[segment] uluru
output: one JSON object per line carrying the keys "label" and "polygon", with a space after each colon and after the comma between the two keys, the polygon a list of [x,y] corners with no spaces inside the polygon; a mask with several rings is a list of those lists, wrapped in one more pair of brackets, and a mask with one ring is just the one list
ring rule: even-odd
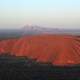
{"label": "uluru", "polygon": [[80,38],[79,36],[69,35],[59,35],[43,34],[45,35],[40,35],[24,36],[17,39],[13,39],[3,40],[0,41],[0,53],[5,53],[7,52],[13,54],[17,56],[25,56],[32,59],[36,59],[36,61],[46,63],[50,63],[54,65],[64,66],[65,65],[73,65],[80,64]]}

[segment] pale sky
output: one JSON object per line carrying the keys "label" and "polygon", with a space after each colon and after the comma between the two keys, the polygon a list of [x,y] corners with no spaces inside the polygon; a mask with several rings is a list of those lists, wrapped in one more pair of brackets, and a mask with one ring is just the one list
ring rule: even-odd
{"label": "pale sky", "polygon": [[23,26],[28,24],[31,25],[37,25],[46,27],[61,28],[79,28],[80,30],[80,0],[0,0],[0,28],[19,28],[23,27]]}

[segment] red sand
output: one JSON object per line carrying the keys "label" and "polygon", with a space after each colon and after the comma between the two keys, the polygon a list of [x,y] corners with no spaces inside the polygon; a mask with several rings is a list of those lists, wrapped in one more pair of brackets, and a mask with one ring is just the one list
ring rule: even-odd
{"label": "red sand", "polygon": [[0,41],[0,53],[3,52],[3,53],[8,52],[16,55],[17,56],[26,56],[30,58],[37,59],[37,61],[44,62],[49,62],[55,65],[71,65],[80,64],[80,38],[76,36],[62,35],[40,35],[36,36],[29,36],[23,37],[19,39],[12,39]]}

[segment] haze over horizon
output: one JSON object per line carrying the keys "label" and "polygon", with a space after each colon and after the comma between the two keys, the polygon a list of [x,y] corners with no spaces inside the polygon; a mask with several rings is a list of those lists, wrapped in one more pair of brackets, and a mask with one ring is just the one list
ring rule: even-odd
{"label": "haze over horizon", "polygon": [[20,28],[24,26],[25,25],[36,25],[44,27],[59,28],[76,29],[80,29],[80,0],[1,0],[0,3],[0,29],[3,28],[3,29],[6,28]]}

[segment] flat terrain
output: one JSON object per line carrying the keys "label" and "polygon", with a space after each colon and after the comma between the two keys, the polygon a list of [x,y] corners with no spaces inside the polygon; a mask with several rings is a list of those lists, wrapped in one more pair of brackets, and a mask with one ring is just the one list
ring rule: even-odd
{"label": "flat terrain", "polygon": [[80,65],[73,66],[69,67],[62,67],[49,64],[38,63],[34,60],[33,60],[23,57],[7,56],[0,56],[0,79],[2,80],[6,80],[4,79],[9,80],[15,80],[15,79],[19,80],[17,79],[22,80],[54,80],[52,79],[57,80],[79,80],[80,78]]}

